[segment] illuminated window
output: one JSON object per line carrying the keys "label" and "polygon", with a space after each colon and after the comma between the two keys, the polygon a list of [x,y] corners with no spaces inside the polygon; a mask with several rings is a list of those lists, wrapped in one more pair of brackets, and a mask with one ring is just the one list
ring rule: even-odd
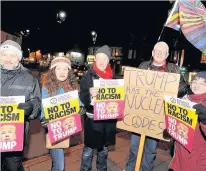
{"label": "illuminated window", "polygon": [[202,54],[201,61],[200,63],[206,63],[206,54]]}

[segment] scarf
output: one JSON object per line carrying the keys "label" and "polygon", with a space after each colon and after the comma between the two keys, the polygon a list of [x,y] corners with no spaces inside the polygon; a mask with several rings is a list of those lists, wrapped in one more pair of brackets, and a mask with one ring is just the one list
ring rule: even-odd
{"label": "scarf", "polygon": [[111,68],[109,64],[107,66],[105,71],[103,71],[99,70],[97,66],[96,67],[96,63],[94,63],[93,66],[93,68],[96,74],[100,76],[101,78],[106,79],[112,79],[113,75],[112,69]]}
{"label": "scarf", "polygon": [[200,103],[204,105],[205,107],[206,105],[206,93],[197,95],[196,94],[188,95],[190,100],[193,102],[198,103]]}

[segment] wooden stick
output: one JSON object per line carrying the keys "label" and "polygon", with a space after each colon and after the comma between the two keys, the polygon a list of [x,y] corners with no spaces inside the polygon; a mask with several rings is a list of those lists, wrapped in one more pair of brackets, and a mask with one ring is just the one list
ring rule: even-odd
{"label": "wooden stick", "polygon": [[140,140],[140,144],[139,145],[137,158],[136,162],[135,171],[140,171],[141,162],[143,154],[144,147],[145,141],[146,136],[142,134]]}

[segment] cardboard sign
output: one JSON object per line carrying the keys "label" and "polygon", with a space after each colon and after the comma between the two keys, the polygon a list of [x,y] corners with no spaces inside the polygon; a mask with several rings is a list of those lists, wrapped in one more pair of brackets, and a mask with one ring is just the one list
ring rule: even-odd
{"label": "cardboard sign", "polygon": [[195,110],[191,107],[196,103],[194,103],[177,98],[170,96],[165,96],[165,111],[166,115],[165,117],[166,123],[166,127],[168,132],[171,136],[172,137],[190,151],[192,150],[193,141],[198,117],[195,112]]}
{"label": "cardboard sign", "polygon": [[72,91],[61,95],[59,95],[48,98],[42,100],[45,115],[46,116],[44,117],[49,119],[48,129],[48,133],[50,141],[52,145],[58,143],[67,139],[72,135],[73,135],[81,131],[82,129],[81,121],[80,117],[78,113],[80,108],[79,105],[78,92],[76,91]]}
{"label": "cardboard sign", "polygon": [[94,87],[99,88],[99,91],[96,97],[94,97],[94,120],[104,120],[117,119],[121,119],[123,118],[124,104],[124,80],[122,79],[117,79],[105,80],[99,79],[101,80],[94,80]]}
{"label": "cardboard sign", "polygon": [[175,74],[171,73],[137,69],[129,67],[127,67],[124,72],[125,92],[125,104],[124,117],[123,121],[119,121],[116,126],[121,129],[145,135],[151,137],[164,140],[162,132],[165,128],[165,124],[164,101],[164,95],[171,95],[176,96],[178,91],[180,76],[179,74]]}
{"label": "cardboard sign", "polygon": [[25,97],[23,96],[10,96],[6,97],[0,97],[0,152],[4,152],[21,151],[23,150],[24,134],[24,110],[21,110],[17,109],[19,103],[25,103]]}

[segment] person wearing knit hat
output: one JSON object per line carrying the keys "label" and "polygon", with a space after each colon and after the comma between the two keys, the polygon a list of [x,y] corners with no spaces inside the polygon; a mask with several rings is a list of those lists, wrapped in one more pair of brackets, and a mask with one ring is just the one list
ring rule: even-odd
{"label": "person wearing knit hat", "polygon": [[113,79],[113,73],[111,68],[109,64],[109,60],[111,56],[111,49],[106,45],[97,49],[96,54],[96,61],[83,77],[81,78],[80,83],[80,99],[84,105],[86,109],[86,114],[84,118],[84,148],[82,154],[82,158],[80,171],[87,171],[92,170],[92,166],[93,152],[95,148],[97,151],[96,168],[100,171],[107,171],[108,145],[115,145],[116,139],[116,125],[117,121],[116,119],[112,120],[96,121],[93,119],[94,115],[94,102],[93,100],[95,96],[97,96],[99,89],[93,87],[93,81],[96,79]]}
{"label": "person wearing knit hat", "polygon": [[19,66],[19,61],[21,61],[22,57],[22,55],[21,46],[17,43],[11,40],[7,40],[1,44],[0,47],[0,63],[1,67],[9,69],[14,69]]}
{"label": "person wearing knit hat", "polygon": [[[0,67],[1,76],[0,74],[1,86],[1,92],[0,96],[25,96],[25,102],[18,104],[18,109],[24,110],[24,135],[25,135],[23,140],[24,146],[27,141],[27,137],[29,132],[29,127],[30,121],[38,118],[40,112],[41,106],[41,102],[40,98],[41,98],[40,90],[38,80],[33,76],[31,74],[19,61],[20,61],[22,57],[22,53],[21,48],[19,44],[11,40],[7,40],[0,45],[0,61],[1,69]],[[23,156],[23,151],[13,151],[12,149],[7,152],[1,152],[1,170],[18,171],[23,171],[24,169],[22,164]],[[19,145],[21,144],[16,144]]]}
{"label": "person wearing knit hat", "polygon": [[[42,99],[43,99],[47,98],[66,93],[71,91],[78,90],[79,92],[79,85],[71,68],[71,64],[70,60],[64,57],[58,57],[54,59],[53,59],[51,63],[51,65],[46,77],[46,80],[43,85],[42,90]],[[63,171],[65,170],[64,155],[64,149],[62,148],[58,148],[58,144],[57,143],[55,147],[55,144],[51,150],[50,148],[50,151],[53,163],[52,167],[52,171]],[[41,124],[45,129],[47,134],[48,130],[47,125],[49,122],[49,120],[45,118],[44,111],[42,108],[41,115]],[[82,106],[81,102],[80,101],[80,105],[81,107],[79,113],[81,115],[85,113]],[[69,144],[69,139],[67,139],[68,141],[68,146]]]}
{"label": "person wearing knit hat", "polygon": [[103,46],[97,49],[96,54],[95,52],[96,60],[95,65],[102,71],[104,71],[106,68],[109,61],[111,57],[111,48],[110,48],[106,45]]}
{"label": "person wearing knit hat", "polygon": [[198,117],[198,121],[194,131],[194,138],[192,144],[192,150],[188,151],[184,146],[177,141],[175,141],[175,149],[173,158],[170,163],[169,168],[175,171],[205,171],[206,169],[206,161],[205,163],[206,155],[206,142],[205,138],[206,132],[206,71],[202,71],[197,73],[191,83],[191,89],[193,93],[194,94],[188,94],[186,95],[181,99],[195,103],[194,107],[193,105],[193,110],[194,108]]}

